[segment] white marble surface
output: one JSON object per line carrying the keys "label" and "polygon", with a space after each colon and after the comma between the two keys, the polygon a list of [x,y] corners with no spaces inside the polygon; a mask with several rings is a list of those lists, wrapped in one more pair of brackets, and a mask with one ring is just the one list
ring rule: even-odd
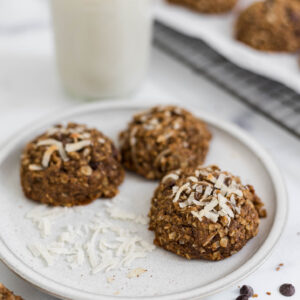
{"label": "white marble surface", "polygon": [[[300,145],[299,141],[237,101],[232,97],[216,87],[206,80],[194,75],[191,71],[172,59],[157,50],[153,49],[149,73],[143,85],[128,101],[144,101],[161,100],[161,102],[173,100],[194,105],[232,122],[243,128],[269,151],[281,169],[286,180],[290,201],[290,209],[288,223],[283,235],[272,255],[264,265],[240,284],[249,284],[253,286],[260,299],[285,299],[278,293],[278,287],[285,282],[292,282],[296,287],[296,295],[290,299],[299,299],[300,289],[300,233],[300,198],[299,193],[300,171]],[[63,109],[83,103],[65,95],[62,91],[55,67],[51,32],[48,22],[46,1],[42,0],[0,0],[0,143],[4,142],[9,136],[30,122],[56,110]],[[21,279],[0,263],[0,281],[28,300],[52,300],[53,298],[42,293]],[[210,297],[205,300],[228,300],[237,298],[237,285],[223,292]],[[274,270],[279,263],[284,263],[284,267],[278,272]],[[266,295],[267,290],[271,292],[271,296]]]}

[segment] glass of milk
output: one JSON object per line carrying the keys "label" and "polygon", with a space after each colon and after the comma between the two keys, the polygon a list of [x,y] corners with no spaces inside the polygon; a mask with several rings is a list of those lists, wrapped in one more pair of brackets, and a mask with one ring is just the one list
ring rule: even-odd
{"label": "glass of milk", "polygon": [[58,69],[65,89],[74,96],[87,99],[121,96],[128,94],[138,86],[146,74],[152,37],[152,15],[151,10],[152,0],[51,0]]}

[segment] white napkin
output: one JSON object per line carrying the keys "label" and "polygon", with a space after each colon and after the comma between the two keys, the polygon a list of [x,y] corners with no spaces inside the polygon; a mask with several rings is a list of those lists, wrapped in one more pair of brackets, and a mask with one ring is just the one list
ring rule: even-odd
{"label": "white napkin", "polygon": [[196,13],[183,7],[169,4],[163,0],[156,0],[155,14],[156,19],[162,23],[186,35],[204,40],[210,46],[229,60],[241,67],[249,70],[261,75],[282,83],[300,93],[300,67],[298,63],[298,59],[300,55],[294,54],[276,54],[257,51],[239,42],[234,39],[234,27],[235,21],[239,13],[242,9],[250,4],[254,0],[240,0],[238,4],[231,13],[220,15],[207,15]]}

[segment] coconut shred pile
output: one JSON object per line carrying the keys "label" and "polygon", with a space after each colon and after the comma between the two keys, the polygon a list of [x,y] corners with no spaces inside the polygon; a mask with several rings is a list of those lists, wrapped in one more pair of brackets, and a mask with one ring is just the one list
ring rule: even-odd
{"label": "coconut shred pile", "polygon": [[[80,207],[74,208],[51,208],[44,206],[40,206],[28,212],[25,217],[33,222],[40,234],[40,238],[29,244],[28,248],[34,257],[42,259],[46,264],[46,266],[52,266],[63,261],[70,269],[89,266],[91,274],[95,274],[99,272],[106,272],[131,266],[136,259],[147,257],[148,253],[154,250],[155,246],[150,243],[139,236],[140,229],[147,230],[144,225],[148,223],[145,216],[139,215],[126,211],[111,203],[104,203],[99,213],[93,213],[93,217],[85,218],[91,220],[88,222],[78,222],[79,217],[86,213]],[[58,228],[57,224],[74,213],[76,214],[74,225],[70,224],[66,226],[64,225]]]}

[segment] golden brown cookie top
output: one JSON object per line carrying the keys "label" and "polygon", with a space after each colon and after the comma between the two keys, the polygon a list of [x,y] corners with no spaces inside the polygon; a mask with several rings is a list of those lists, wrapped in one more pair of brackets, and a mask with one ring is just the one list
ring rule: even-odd
{"label": "golden brown cookie top", "polygon": [[265,1],[255,2],[242,12],[238,19],[236,27],[236,35],[237,39],[256,49],[266,51],[279,51],[294,52],[300,48],[300,1],[296,0],[267,0]]}

